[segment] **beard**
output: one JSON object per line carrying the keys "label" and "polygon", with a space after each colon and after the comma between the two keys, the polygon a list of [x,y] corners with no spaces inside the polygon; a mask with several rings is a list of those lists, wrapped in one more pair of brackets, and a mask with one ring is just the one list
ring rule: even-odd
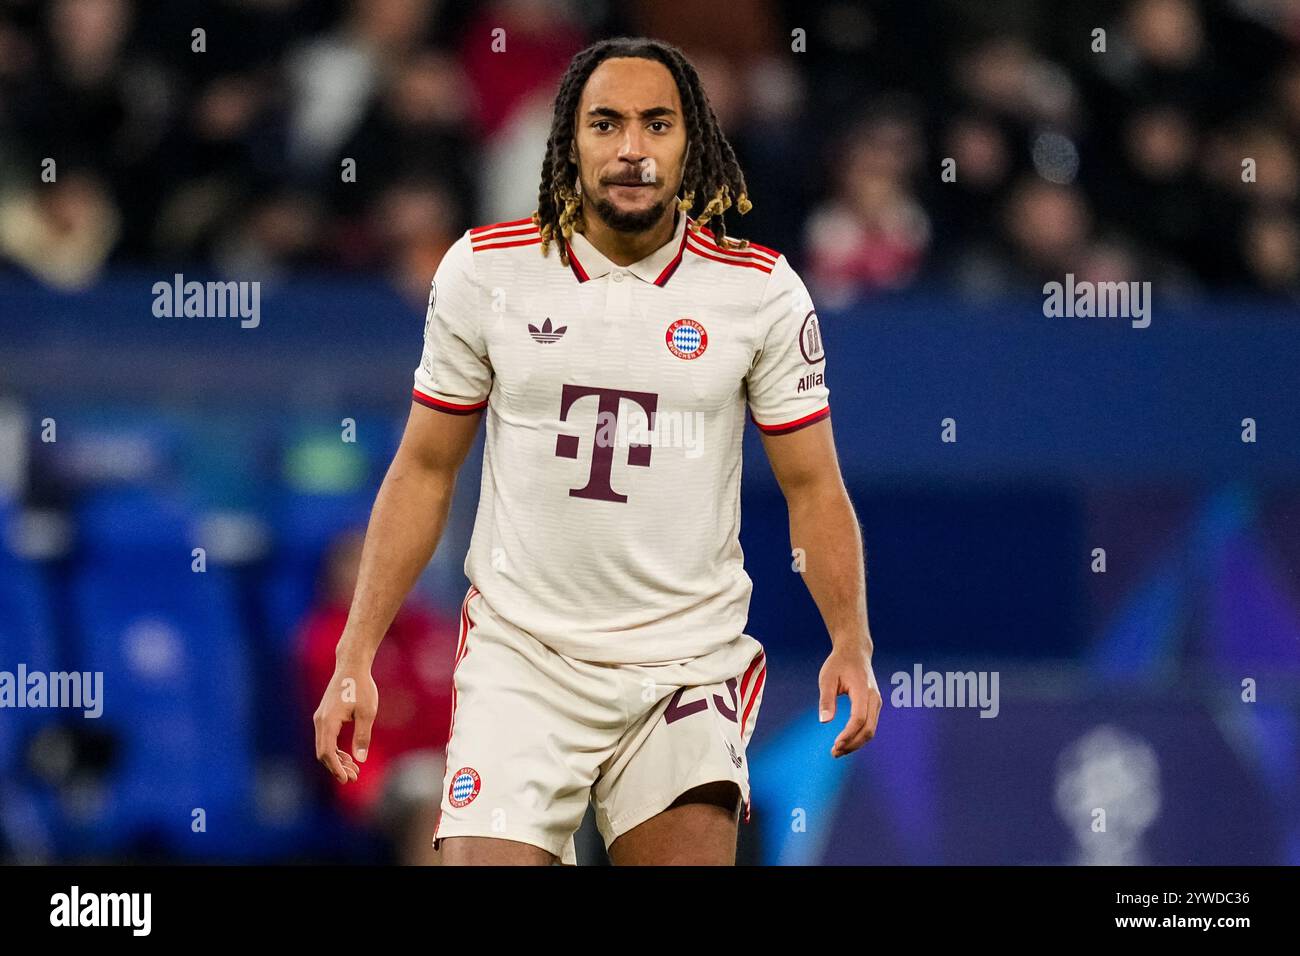
{"label": "beard", "polygon": [[651,228],[661,220],[667,207],[666,201],[661,199],[648,208],[641,210],[625,211],[618,208],[608,198],[598,198],[592,205],[593,212],[608,227],[618,232],[631,233],[643,232]]}

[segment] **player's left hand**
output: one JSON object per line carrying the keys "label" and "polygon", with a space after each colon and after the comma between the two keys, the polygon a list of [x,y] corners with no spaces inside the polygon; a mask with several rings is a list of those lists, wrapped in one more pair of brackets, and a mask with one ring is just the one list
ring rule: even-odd
{"label": "player's left hand", "polygon": [[835,647],[821,668],[819,675],[820,702],[819,700],[820,721],[824,723],[834,718],[837,696],[845,693],[849,694],[851,708],[850,719],[831,747],[831,755],[836,758],[853,752],[874,737],[883,700],[871,665],[871,652],[868,644],[842,644]]}

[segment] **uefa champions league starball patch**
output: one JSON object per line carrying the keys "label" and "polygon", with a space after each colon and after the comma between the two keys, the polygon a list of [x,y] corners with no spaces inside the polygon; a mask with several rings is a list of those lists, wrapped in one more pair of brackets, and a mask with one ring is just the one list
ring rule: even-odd
{"label": "uefa champions league starball patch", "polygon": [[449,800],[452,806],[459,808],[471,803],[479,793],[481,786],[481,780],[479,774],[471,767],[463,767],[457,771],[452,780],[449,792]]}
{"label": "uefa champions league starball patch", "polygon": [[669,351],[679,359],[688,360],[698,358],[706,350],[708,342],[707,332],[701,324],[690,318],[682,318],[673,322],[667,329],[665,339]]}

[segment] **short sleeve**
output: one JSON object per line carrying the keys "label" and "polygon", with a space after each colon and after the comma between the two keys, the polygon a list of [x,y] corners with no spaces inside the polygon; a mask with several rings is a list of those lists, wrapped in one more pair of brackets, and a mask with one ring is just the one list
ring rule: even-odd
{"label": "short sleeve", "polygon": [[829,393],[825,378],[825,353],[819,321],[806,287],[783,255],[775,263],[757,312],[755,336],[757,350],[746,380],[751,419],[766,434],[787,433],[815,423],[829,415]]}
{"label": "short sleeve", "polygon": [[478,286],[469,235],[467,231],[445,253],[432,281],[425,321],[423,354],[414,376],[413,400],[429,407],[455,414],[469,414],[486,406],[492,382],[492,373],[481,333]]}

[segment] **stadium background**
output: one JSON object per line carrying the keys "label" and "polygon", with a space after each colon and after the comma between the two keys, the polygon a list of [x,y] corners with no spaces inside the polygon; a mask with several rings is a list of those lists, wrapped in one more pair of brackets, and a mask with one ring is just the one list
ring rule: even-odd
{"label": "stadium background", "polygon": [[[746,174],[755,209],[728,230],[787,253],[810,287],[825,329],[837,445],[868,544],[868,602],[885,705],[877,738],[847,760],[827,756],[848,700],[829,729],[815,721],[816,674],[829,642],[790,557],[785,507],[753,433],[747,437],[742,541],[755,589],[749,630],[769,648],[769,681],[751,756],[755,819],[741,830],[741,860],[777,863],[1300,863],[1300,346],[1300,4],[1288,2],[775,2],[571,2],[6,0],[0,17],[0,670],[102,670],[105,713],[96,721],[58,710],[0,709],[0,858],[9,861],[378,861],[401,857],[375,815],[347,803],[313,760],[310,715],[320,692],[301,642],[306,614],[331,627],[321,584],[325,553],[365,518],[405,419],[429,280],[444,249],[466,228],[530,213],[556,84],[571,54],[601,35],[647,34],[681,45],[696,65]],[[417,590],[416,647],[445,648],[466,583],[461,570],[478,488],[478,449],[463,471],[447,535]],[[261,320],[155,317],[151,287],[174,276],[261,282]],[[1153,320],[1044,317],[1042,284],[1077,278],[1153,283]],[[922,669],[999,672],[1000,713],[895,707],[890,677]],[[957,442],[941,442],[942,419],[956,421]],[[1093,832],[1094,808],[1107,808],[1107,832]],[[600,860],[586,827],[580,857]]]}

